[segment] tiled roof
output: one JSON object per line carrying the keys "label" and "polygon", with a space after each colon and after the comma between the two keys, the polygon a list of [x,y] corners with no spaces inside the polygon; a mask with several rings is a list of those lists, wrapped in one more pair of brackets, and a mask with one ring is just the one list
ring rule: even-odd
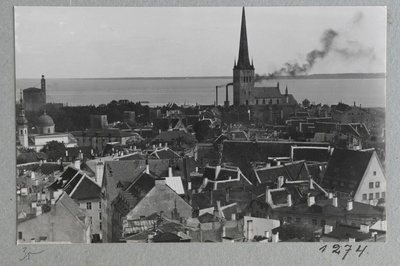
{"label": "tiled roof", "polygon": [[[333,190],[338,190],[342,192],[348,192],[357,191],[359,185],[363,177],[369,163],[374,153],[357,151],[340,149],[335,149],[329,160],[327,168],[322,183],[322,187]],[[336,184],[332,184],[332,180],[338,183]],[[350,183],[353,184],[353,188],[349,186]],[[344,182],[344,186],[340,184]]]}
{"label": "tiled roof", "polygon": [[287,197],[289,193],[287,190],[278,190],[276,191],[272,191],[270,192],[273,204],[276,205],[283,204],[287,204]]}
{"label": "tiled roof", "polygon": [[83,175],[82,174],[78,174],[69,182],[68,182],[64,188],[64,190],[69,196],[71,193],[79,182],[83,177]]}
{"label": "tiled roof", "polygon": [[278,177],[282,175],[285,179],[292,180],[306,180],[310,177],[307,169],[305,166],[305,161],[297,161],[290,163],[286,163],[279,166],[259,168],[254,170],[258,179],[260,183],[273,183],[277,182]]}
{"label": "tiled roof", "polygon": [[[330,233],[326,235],[334,238],[341,239],[355,238],[356,242],[366,240],[372,237],[372,232],[376,232],[375,230],[371,230],[368,232],[362,232],[359,227],[352,226],[343,224],[338,225],[335,229]],[[385,232],[380,231],[381,234]]]}
{"label": "tiled roof", "polygon": [[166,177],[165,182],[166,180],[166,184],[178,194],[181,195],[185,194],[185,191],[183,185],[182,180],[180,176],[175,176],[171,177]]}
{"label": "tiled roof", "polygon": [[316,162],[326,162],[329,160],[329,156],[330,154],[328,149],[323,149],[315,147],[307,147],[303,148],[299,147],[300,148],[294,148],[293,151],[293,156],[292,160],[297,161],[302,160]]}
{"label": "tiled roof", "polygon": [[265,99],[272,98],[281,98],[283,97],[280,91],[279,87],[259,87],[255,86],[254,89],[254,94],[256,99],[260,99],[267,98]]}
{"label": "tiled roof", "polygon": [[291,145],[304,146],[310,146],[327,147],[330,145],[327,143],[295,142],[276,142],[268,141],[264,142],[238,141],[225,141],[223,148],[222,163],[230,163],[234,165],[239,167],[246,176],[252,171],[251,163],[256,161],[267,162],[269,157],[291,157]]}
{"label": "tiled roof", "polygon": [[84,176],[81,181],[81,182],[76,185],[78,186],[75,186],[75,189],[72,194],[69,194],[72,199],[77,200],[96,199],[100,200],[101,189],[99,185],[89,178],[85,176]]}
{"label": "tiled roof", "polygon": [[184,141],[184,143],[189,144],[197,142],[197,140],[191,135],[182,131],[163,131],[153,139],[152,142],[171,142],[176,140],[180,140],[180,139]]}

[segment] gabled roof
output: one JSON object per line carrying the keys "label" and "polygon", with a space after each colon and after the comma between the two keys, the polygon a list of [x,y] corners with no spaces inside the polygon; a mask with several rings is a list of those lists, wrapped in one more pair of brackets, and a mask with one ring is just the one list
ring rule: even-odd
{"label": "gabled roof", "polygon": [[150,154],[150,156],[152,156],[158,159],[170,159],[181,158],[181,156],[174,151],[167,147],[163,147],[165,148],[157,149]]}
{"label": "gabled roof", "polygon": [[261,87],[255,86],[254,90],[255,98],[258,99],[278,98],[282,98],[283,97],[280,91],[279,87]]}
{"label": "gabled roof", "polygon": [[[372,157],[376,153],[349,150],[341,149],[335,149],[332,154],[328,163],[324,178],[323,177],[322,187],[332,190],[351,193],[357,191],[359,185],[363,177],[369,163]],[[332,181],[337,182],[337,184],[332,183]],[[352,183],[352,187],[348,185]],[[340,184],[344,182],[344,185]]]}
{"label": "gabled roof", "polygon": [[172,189],[178,194],[180,195],[184,195],[185,193],[185,191],[183,185],[182,180],[180,176],[174,176],[170,177],[167,177],[165,178],[166,184],[167,185]]}
{"label": "gabled roof", "polygon": [[276,182],[279,176],[283,176],[286,179],[294,181],[295,180],[309,180],[309,175],[307,167],[305,167],[305,161],[295,161],[297,162],[285,163],[279,166],[267,167],[258,168],[254,169],[254,171],[259,183],[267,183]]}
{"label": "gabled roof", "polygon": [[211,189],[213,190],[218,189],[229,188],[247,185],[253,185],[241,172],[239,168],[235,167],[221,167],[216,177],[216,167],[208,166],[204,169],[203,178],[207,178],[208,180],[207,184],[203,189],[207,190]]}
{"label": "gabled roof", "polygon": [[[118,191],[125,187],[124,182],[131,184],[146,168],[146,160],[134,161],[127,161],[123,160],[121,161],[106,161],[104,171],[103,185],[106,184],[109,197],[111,201],[118,195]],[[166,176],[168,171],[169,160],[149,160],[149,167],[151,172],[158,176]],[[122,187],[118,189],[117,185],[121,182]]]}
{"label": "gabled roof", "polygon": [[72,199],[77,200],[96,199],[100,200],[101,192],[101,187],[92,180],[86,176],[83,176],[79,183],[75,186],[74,187],[71,193],[68,193]]}
{"label": "gabled roof", "polygon": [[333,111],[343,112],[346,111],[349,107],[350,109],[350,106],[346,104],[340,103],[334,107]]}

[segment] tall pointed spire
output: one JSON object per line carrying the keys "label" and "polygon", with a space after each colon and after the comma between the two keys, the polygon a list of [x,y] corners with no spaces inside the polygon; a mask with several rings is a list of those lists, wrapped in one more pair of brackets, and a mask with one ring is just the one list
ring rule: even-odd
{"label": "tall pointed spire", "polygon": [[253,68],[250,64],[248,49],[247,37],[246,22],[245,13],[245,9],[243,6],[242,13],[242,17],[241,30],[240,39],[239,54],[238,58],[237,67],[238,67],[242,69],[251,69]]}

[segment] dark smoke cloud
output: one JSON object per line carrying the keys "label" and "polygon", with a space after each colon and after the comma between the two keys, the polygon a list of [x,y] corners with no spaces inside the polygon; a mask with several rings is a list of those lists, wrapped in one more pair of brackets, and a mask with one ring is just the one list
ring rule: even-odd
{"label": "dark smoke cloud", "polygon": [[[256,81],[260,81],[264,79],[270,79],[279,76],[285,76],[289,75],[292,76],[305,75],[309,73],[309,72],[317,62],[322,60],[329,54],[335,54],[346,60],[353,60],[365,58],[372,62],[376,59],[376,56],[373,48],[365,48],[360,42],[351,40],[346,40],[339,45],[335,42],[337,38],[344,37],[338,32],[332,29],[326,29],[323,33],[320,39],[321,48],[310,51],[306,56],[305,62],[301,64],[296,61],[292,62],[287,62],[279,69],[267,75],[262,75],[256,74]],[[364,14],[361,12],[356,13],[351,22],[353,27],[361,24],[364,18]]]}
{"label": "dark smoke cloud", "polygon": [[300,64],[297,62],[292,63],[288,62],[284,64],[282,68],[273,72],[274,73],[268,74],[269,78],[273,78],[274,76],[285,75],[289,75],[294,76],[307,74],[311,69],[314,65],[318,59],[323,59],[331,50],[334,39],[339,35],[337,31],[330,29],[324,31],[320,41],[322,45],[322,49],[317,49],[313,50],[306,55],[306,63]]}

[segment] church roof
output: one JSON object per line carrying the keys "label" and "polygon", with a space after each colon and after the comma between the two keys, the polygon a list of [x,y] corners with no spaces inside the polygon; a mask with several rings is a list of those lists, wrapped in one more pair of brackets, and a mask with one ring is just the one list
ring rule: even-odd
{"label": "church roof", "polygon": [[282,95],[279,88],[277,87],[255,87],[254,90],[255,97],[256,99],[269,98],[282,98]]}
{"label": "church roof", "polygon": [[38,127],[42,127],[53,126],[55,125],[53,119],[45,113],[39,117],[36,123],[37,128]]}

